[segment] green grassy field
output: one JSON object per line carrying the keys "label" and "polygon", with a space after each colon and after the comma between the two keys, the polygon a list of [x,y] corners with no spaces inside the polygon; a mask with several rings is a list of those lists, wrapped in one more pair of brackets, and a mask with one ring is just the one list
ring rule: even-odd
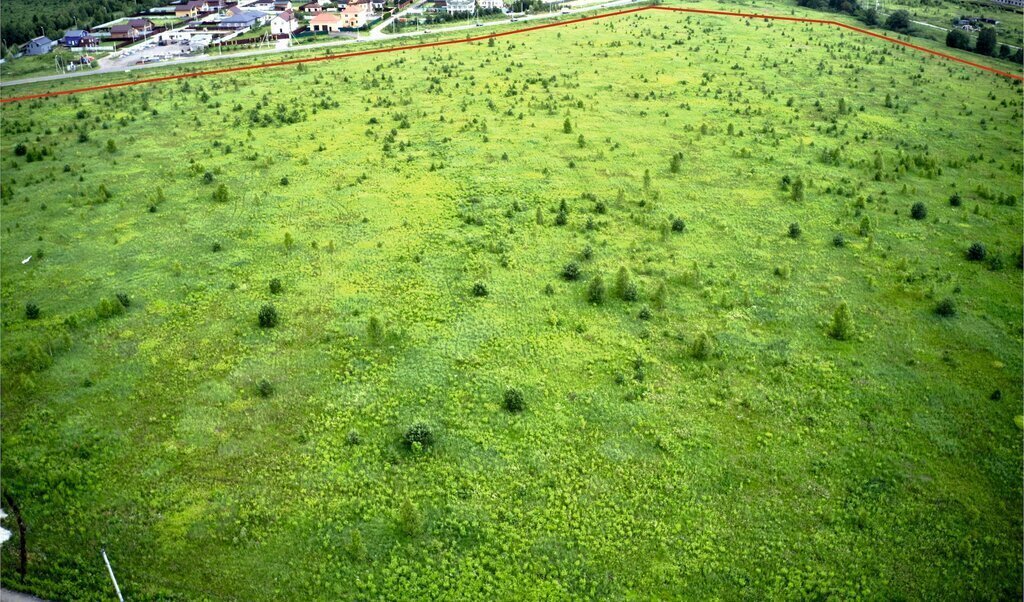
{"label": "green grassy field", "polygon": [[[826,27],[651,12],[497,40],[2,105],[0,299],[2,306],[2,481],[30,527],[28,579],[17,579],[17,543],[2,548],[2,584],[54,599],[105,600],[112,594],[98,550],[105,546],[130,600],[453,599],[1018,599],[1021,595],[1021,403],[1022,340],[1021,87],[1004,78]],[[428,426],[433,444],[404,444],[410,426]],[[853,328],[835,333],[833,317],[845,302]],[[522,395],[523,412],[506,411],[510,388]],[[271,304],[277,325],[261,328],[258,315]]]}

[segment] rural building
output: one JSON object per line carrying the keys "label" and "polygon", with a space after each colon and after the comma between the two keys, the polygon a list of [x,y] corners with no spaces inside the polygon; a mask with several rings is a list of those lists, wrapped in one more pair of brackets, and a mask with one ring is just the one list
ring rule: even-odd
{"label": "rural building", "polygon": [[193,18],[197,16],[201,13],[207,13],[211,11],[210,3],[204,0],[191,0],[185,4],[177,5],[175,8],[175,16],[181,18]]}
{"label": "rural building", "polygon": [[479,0],[479,7],[483,10],[503,10],[505,7],[503,0]]}
{"label": "rural building", "polygon": [[447,12],[451,14],[464,13],[471,13],[475,11],[476,4],[474,0],[447,0],[446,4]]}
{"label": "rural building", "polygon": [[290,0],[286,0],[282,1],[278,1],[274,2],[272,9],[274,13],[275,12],[291,11],[294,8]]}
{"label": "rural building", "polygon": [[300,6],[300,11],[305,13],[312,14],[318,14],[323,11],[322,7],[319,3],[314,1]]}
{"label": "rural building", "polygon": [[272,34],[278,36],[286,36],[296,31],[299,27],[299,21],[291,11],[285,11],[273,17],[270,24]]}
{"label": "rural building", "polygon": [[343,27],[343,19],[339,13],[322,12],[311,19],[309,23],[312,31],[319,33],[335,33],[340,31]]}
{"label": "rural building", "polygon": [[347,5],[341,13],[343,20],[343,27],[354,29],[362,28],[369,23],[373,15],[373,11],[370,2],[354,2]]}
{"label": "rural building", "polygon": [[44,36],[40,36],[35,38],[34,38],[22,46],[22,51],[24,54],[29,56],[45,54],[51,51],[57,43]]}
{"label": "rural building", "polygon": [[98,39],[90,34],[88,31],[76,29],[66,30],[64,35],[60,41],[61,45],[71,48],[83,48],[95,46],[99,43]]}
{"label": "rural building", "polygon": [[263,12],[252,10],[254,11],[244,11],[220,21],[220,26],[225,28],[239,30],[245,30],[259,27],[265,24],[269,21],[269,15]]}

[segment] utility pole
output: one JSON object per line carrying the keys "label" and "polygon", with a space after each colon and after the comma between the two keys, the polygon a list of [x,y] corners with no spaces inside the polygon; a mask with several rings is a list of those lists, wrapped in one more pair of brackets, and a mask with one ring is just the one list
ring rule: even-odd
{"label": "utility pole", "polygon": [[110,563],[106,554],[105,549],[101,548],[101,553],[107,569],[114,586],[116,594],[120,602],[124,602],[124,600],[120,590]]}

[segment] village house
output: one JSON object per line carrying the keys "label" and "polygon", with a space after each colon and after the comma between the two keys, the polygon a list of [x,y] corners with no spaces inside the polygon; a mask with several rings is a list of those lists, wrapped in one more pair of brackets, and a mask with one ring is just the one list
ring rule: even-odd
{"label": "village house", "polygon": [[447,10],[449,14],[466,13],[471,13],[475,11],[476,4],[475,0],[447,0]]}
{"label": "village house", "polygon": [[316,33],[335,33],[340,31],[343,27],[343,21],[342,16],[338,13],[322,12],[311,19],[309,23],[311,30]]}
{"label": "village house", "polygon": [[292,11],[285,11],[273,17],[270,24],[272,34],[276,36],[286,36],[296,31],[299,27],[299,21],[295,16]]}
{"label": "village house", "polygon": [[87,30],[73,29],[71,30],[66,30],[60,42],[64,46],[70,48],[84,48],[96,46],[99,42],[97,38],[92,36]]}
{"label": "village house", "polygon": [[278,0],[280,1],[274,2],[272,10],[276,13],[287,11],[291,11],[293,9],[293,5],[291,1],[287,0],[282,1]]}
{"label": "village house", "polygon": [[44,36],[40,36],[35,38],[34,38],[22,46],[22,53],[29,56],[45,54],[51,51],[57,43]]}
{"label": "village house", "polygon": [[358,29],[363,27],[369,23],[373,15],[373,11],[370,2],[354,2],[347,5],[341,13],[343,20],[343,27],[353,29]]}
{"label": "village house", "polygon": [[483,10],[503,10],[505,7],[503,0],[478,0],[479,7]]}
{"label": "village house", "polygon": [[320,4],[320,3],[314,1],[300,6],[300,11],[304,13],[311,14],[318,14],[324,10]]}
{"label": "village house", "polygon": [[191,0],[185,4],[177,5],[175,8],[175,16],[179,18],[195,18],[201,13],[207,13],[212,11],[210,4],[205,0]]}
{"label": "village house", "polygon": [[154,32],[155,28],[154,24],[147,19],[131,19],[128,22],[115,25],[110,29],[110,38],[120,40],[134,40],[143,38]]}
{"label": "village house", "polygon": [[270,19],[269,15],[260,11],[254,10],[243,11],[222,20],[219,24],[223,28],[239,30],[246,30],[256,28],[266,24]]}

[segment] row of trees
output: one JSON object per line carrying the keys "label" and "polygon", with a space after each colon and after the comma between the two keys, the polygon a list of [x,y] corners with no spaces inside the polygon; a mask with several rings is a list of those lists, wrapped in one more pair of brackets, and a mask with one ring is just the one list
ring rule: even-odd
{"label": "row of trees", "polygon": [[[905,10],[898,10],[890,13],[883,23],[880,15],[875,8],[862,9],[857,0],[797,0],[798,5],[818,10],[829,10],[857,16],[869,26],[883,25],[888,30],[906,34],[911,32],[910,13]],[[996,29],[992,28],[983,28],[978,36],[977,44],[972,48],[970,36],[964,31],[957,29],[951,30],[947,35],[946,46],[971,51],[988,56],[994,56],[1024,64],[1024,51],[1017,48],[1016,52],[1007,44],[998,45]]]}
{"label": "row of trees", "polygon": [[1006,44],[999,45],[996,29],[985,27],[979,33],[976,44],[972,47],[970,36],[964,30],[954,29],[948,32],[945,43],[948,47],[971,51],[988,56],[996,56],[1000,58],[1013,60],[1018,63],[1024,63],[1024,50],[1018,48],[1015,53],[1012,48]]}
{"label": "row of trees", "polygon": [[73,27],[88,28],[121,17],[127,16],[165,3],[158,0],[62,0],[58,2],[36,2],[29,0],[6,0],[3,4],[3,10],[0,16],[0,37],[5,55],[8,49],[22,44],[35,37],[45,35],[53,39],[59,39],[65,30]]}

